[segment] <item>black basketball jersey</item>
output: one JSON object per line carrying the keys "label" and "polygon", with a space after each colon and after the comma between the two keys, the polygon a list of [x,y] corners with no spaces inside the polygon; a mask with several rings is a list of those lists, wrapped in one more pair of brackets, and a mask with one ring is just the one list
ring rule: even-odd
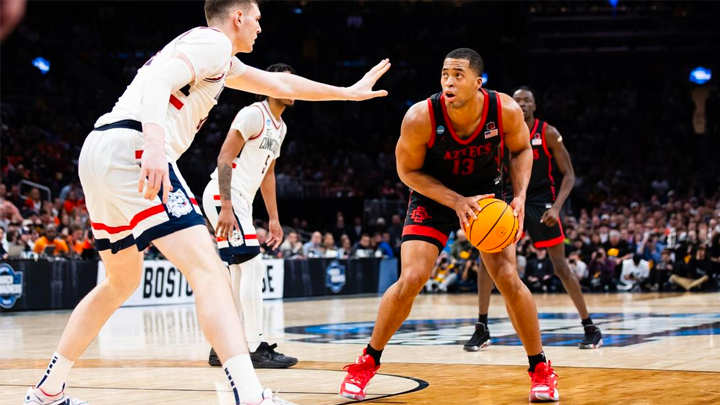
{"label": "black basketball jersey", "polygon": [[553,175],[553,157],[547,146],[545,134],[548,123],[536,118],[530,132],[530,138],[534,162],[533,160],[532,172],[527,192],[527,201],[538,203],[551,203],[555,201],[556,197],[555,181]]}
{"label": "black basketball jersey", "polygon": [[443,93],[438,93],[427,99],[432,125],[432,136],[427,145],[428,149],[422,171],[434,177],[447,187],[464,196],[469,196],[494,192],[503,186],[503,177],[501,173],[501,150],[504,146],[504,138],[501,113],[502,109],[500,97],[496,91],[481,89],[484,99],[482,117],[479,125],[471,135],[464,139],[459,138],[452,126],[446,108]]}

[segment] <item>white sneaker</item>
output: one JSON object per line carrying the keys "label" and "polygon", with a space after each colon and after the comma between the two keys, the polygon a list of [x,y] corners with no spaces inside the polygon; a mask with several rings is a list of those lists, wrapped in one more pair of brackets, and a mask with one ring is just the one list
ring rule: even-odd
{"label": "white sneaker", "polygon": [[48,396],[40,389],[33,387],[29,388],[24,399],[24,404],[47,405],[89,405],[88,402],[76,398],[72,398],[65,394],[63,385],[63,389],[59,394],[52,396]]}
{"label": "white sneaker", "polygon": [[272,390],[266,387],[262,394],[263,399],[258,403],[253,404],[249,403],[241,402],[241,405],[298,405],[291,402],[284,400],[273,395]]}

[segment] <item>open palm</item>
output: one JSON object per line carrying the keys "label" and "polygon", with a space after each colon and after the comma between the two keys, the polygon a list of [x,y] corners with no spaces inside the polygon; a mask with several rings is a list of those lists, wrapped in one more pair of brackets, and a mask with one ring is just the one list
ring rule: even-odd
{"label": "open palm", "polygon": [[364,75],[362,79],[349,88],[351,96],[351,100],[358,101],[366,100],[378,97],[384,97],[388,95],[387,90],[372,90],[377,81],[388,71],[391,66],[389,59],[384,59]]}

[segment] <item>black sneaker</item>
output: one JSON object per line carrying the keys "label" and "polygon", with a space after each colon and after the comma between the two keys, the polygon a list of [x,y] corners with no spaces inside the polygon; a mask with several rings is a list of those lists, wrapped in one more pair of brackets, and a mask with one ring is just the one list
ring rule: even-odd
{"label": "black sneaker", "polygon": [[584,327],[585,333],[583,340],[580,342],[579,347],[581,349],[595,349],[601,347],[603,342],[602,337],[601,331],[597,326],[593,325],[588,325]]}
{"label": "black sneaker", "polygon": [[216,352],[211,347],[211,353],[210,351],[208,363],[211,366],[215,367],[219,367],[221,366],[221,362]]}
{"label": "black sneaker", "polygon": [[478,322],[475,326],[475,331],[472,337],[469,341],[464,344],[464,350],[467,351],[475,352],[488,346],[491,344],[491,339],[489,331],[485,324]]}
{"label": "black sneaker", "polygon": [[250,354],[253,365],[253,367],[257,369],[262,368],[269,368],[276,369],[292,367],[298,363],[298,359],[274,351],[278,344],[269,345],[267,342],[262,342],[256,351],[251,353]]}

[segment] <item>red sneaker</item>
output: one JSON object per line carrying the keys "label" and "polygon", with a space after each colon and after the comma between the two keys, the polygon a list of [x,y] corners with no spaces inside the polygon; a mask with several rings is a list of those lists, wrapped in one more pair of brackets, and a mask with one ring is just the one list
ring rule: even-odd
{"label": "red sneaker", "polygon": [[558,377],[554,370],[551,366],[551,362],[543,363],[538,364],[533,372],[529,372],[532,382],[529,398],[530,402],[554,402],[559,401],[560,398],[558,388]]}
{"label": "red sneaker", "polygon": [[376,366],[374,359],[366,353],[365,348],[355,364],[351,364],[344,367],[348,372],[341,385],[339,393],[342,397],[357,400],[364,400],[366,396],[366,391],[368,383],[376,373],[380,366]]}

